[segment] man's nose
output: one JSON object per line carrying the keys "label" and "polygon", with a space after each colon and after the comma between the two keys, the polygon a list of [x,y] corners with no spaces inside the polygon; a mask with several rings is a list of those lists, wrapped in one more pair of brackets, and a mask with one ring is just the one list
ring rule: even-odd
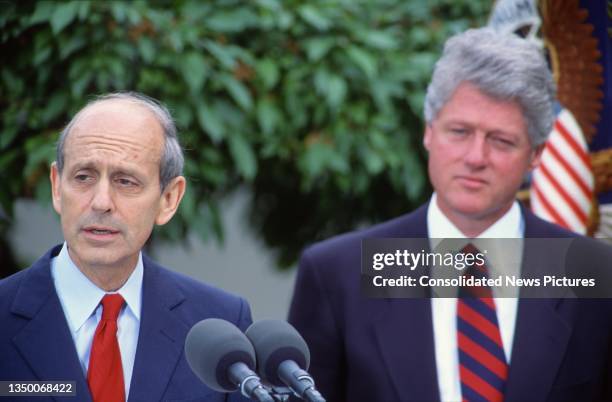
{"label": "man's nose", "polygon": [[95,188],[91,205],[94,211],[103,213],[110,212],[114,209],[113,192],[112,186],[110,184],[107,180],[100,180],[97,184]]}
{"label": "man's nose", "polygon": [[487,163],[488,151],[486,139],[484,135],[475,134],[473,137],[472,141],[469,141],[466,151],[464,159],[465,163],[471,168],[476,169],[484,167]]}

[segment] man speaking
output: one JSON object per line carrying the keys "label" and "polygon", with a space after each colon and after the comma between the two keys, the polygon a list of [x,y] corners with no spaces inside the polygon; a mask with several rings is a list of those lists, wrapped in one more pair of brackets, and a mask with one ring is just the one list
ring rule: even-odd
{"label": "man speaking", "polygon": [[202,384],[188,367],[183,351],[185,337],[192,325],[203,319],[215,317],[230,321],[244,330],[251,323],[250,308],[245,300],[165,269],[146,257],[141,251],[155,225],[163,225],[173,217],[185,192],[186,182],[182,175],[183,157],[175,125],[167,109],[153,99],[134,93],[117,93],[100,97],[87,105],[74,117],[60,135],[57,148],[57,159],[51,167],[52,204],[60,216],[65,242],[51,249],[30,267],[0,282],[0,381],[73,381],[77,398],[65,396],[65,400],[104,402],[179,400],[220,401],[226,398]]}
{"label": "man speaking", "polygon": [[[544,58],[537,49],[524,40],[487,29],[468,30],[449,39],[433,73],[426,95],[424,145],[429,155],[428,174],[435,191],[429,202],[411,213],[367,229],[336,237],[308,248],[302,255],[289,319],[307,340],[312,354],[311,372],[327,401],[581,401],[608,400],[610,380],[606,370],[609,363],[612,313],[607,300],[494,298],[488,297],[454,298],[370,299],[360,293],[361,240],[375,238],[444,238],[555,238],[576,236],[534,216],[514,200],[524,176],[537,165],[553,120],[553,81]],[[594,240],[584,239],[584,244],[593,246]]]}

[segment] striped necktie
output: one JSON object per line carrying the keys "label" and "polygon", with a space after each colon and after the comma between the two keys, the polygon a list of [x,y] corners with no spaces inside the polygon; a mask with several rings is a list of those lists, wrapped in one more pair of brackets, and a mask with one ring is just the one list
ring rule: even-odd
{"label": "striped necktie", "polygon": [[[505,356],[497,316],[496,309],[490,286],[470,287],[459,288],[459,295],[457,303],[457,334],[461,388],[463,402],[475,402],[479,401],[502,402],[508,373],[508,366]],[[466,268],[465,277],[488,278],[486,264],[476,265]],[[475,254],[480,251],[470,243],[461,251],[465,254]]]}

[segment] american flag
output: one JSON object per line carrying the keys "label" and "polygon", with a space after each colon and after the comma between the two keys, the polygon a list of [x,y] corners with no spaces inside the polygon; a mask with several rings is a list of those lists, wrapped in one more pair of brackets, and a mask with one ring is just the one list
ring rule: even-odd
{"label": "american flag", "polygon": [[552,132],[547,141],[542,156],[541,163],[533,172],[530,191],[531,207],[535,214],[546,220],[557,224],[578,233],[586,234],[594,193],[594,179],[590,162],[587,143],[577,122],[569,110],[563,108],[557,115]]}

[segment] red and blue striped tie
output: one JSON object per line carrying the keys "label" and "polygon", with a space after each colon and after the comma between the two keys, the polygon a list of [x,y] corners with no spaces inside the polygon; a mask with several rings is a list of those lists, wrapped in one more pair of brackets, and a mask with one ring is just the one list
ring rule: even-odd
{"label": "red and blue striped tie", "polygon": [[[502,402],[508,373],[508,366],[505,356],[497,316],[495,305],[490,287],[460,287],[457,308],[457,333],[462,401],[467,402]],[[486,264],[476,265],[466,269],[465,277],[488,278]],[[470,243],[461,251],[466,254],[476,254],[480,251]]]}

